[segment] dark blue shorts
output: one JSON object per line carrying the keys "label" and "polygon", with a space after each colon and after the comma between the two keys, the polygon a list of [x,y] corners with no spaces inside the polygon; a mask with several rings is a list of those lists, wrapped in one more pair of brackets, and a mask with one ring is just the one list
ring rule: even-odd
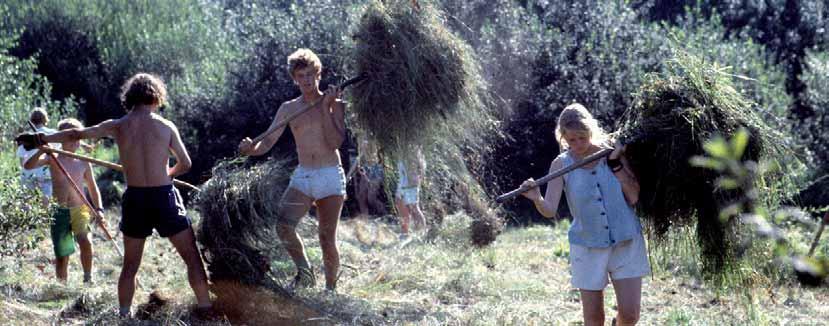
{"label": "dark blue shorts", "polygon": [[120,229],[124,235],[134,238],[146,238],[152,234],[152,230],[156,229],[161,237],[169,237],[189,228],[191,224],[179,193],[172,185],[155,187],[128,187],[122,197],[122,219],[120,223]]}

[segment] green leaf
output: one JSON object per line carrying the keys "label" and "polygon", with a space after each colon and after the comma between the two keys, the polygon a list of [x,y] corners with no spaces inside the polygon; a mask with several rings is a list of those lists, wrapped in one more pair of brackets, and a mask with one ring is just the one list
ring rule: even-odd
{"label": "green leaf", "polygon": [[717,180],[717,182],[718,186],[723,189],[731,190],[739,188],[740,186],[739,182],[736,179],[728,177],[722,177]]}
{"label": "green leaf", "polygon": [[718,158],[729,158],[729,150],[728,145],[723,138],[718,136],[706,142],[703,147],[706,152],[713,157]]}
{"label": "green leaf", "polygon": [[732,138],[731,137],[730,144],[731,150],[734,156],[733,159],[740,160],[744,153],[748,143],[750,137],[750,133],[744,128],[740,128]]}
{"label": "green leaf", "polygon": [[710,169],[718,171],[724,170],[725,164],[721,161],[713,158],[702,156],[693,156],[688,162],[693,166]]}

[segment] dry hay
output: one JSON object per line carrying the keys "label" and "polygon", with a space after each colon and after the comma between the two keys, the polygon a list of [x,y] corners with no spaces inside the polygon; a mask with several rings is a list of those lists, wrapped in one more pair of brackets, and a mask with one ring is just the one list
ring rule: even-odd
{"label": "dry hay", "polygon": [[[470,47],[445,26],[443,14],[428,1],[394,0],[383,1],[373,0],[367,6],[353,34],[355,42],[352,55],[356,72],[368,78],[352,90],[351,107],[361,128],[368,131],[385,153],[394,153],[410,144],[423,144],[427,138],[444,137],[447,133],[460,132],[460,124],[485,124],[491,121],[485,111],[486,87]],[[473,133],[481,129],[468,128],[467,133]]]}
{"label": "dry hay", "polygon": [[504,220],[497,215],[496,210],[479,201],[473,200],[467,209],[467,213],[474,219],[470,225],[470,237],[472,244],[478,247],[484,247],[489,245],[495,241],[497,237],[504,229]]}
{"label": "dry hay", "polygon": [[283,297],[274,297],[273,293],[261,287],[243,284],[235,281],[224,280],[211,283],[211,291],[216,294],[216,299],[213,303],[216,309],[223,312],[233,324],[268,325],[336,325],[334,321],[324,317],[320,313],[301,304],[294,300],[288,300]]}
{"label": "dry hay", "polygon": [[[470,193],[480,197],[481,202],[488,201],[481,186],[469,171],[468,162],[480,164],[488,147],[484,143],[492,137],[499,136],[489,104],[488,90],[471,47],[446,27],[444,14],[430,1],[393,0],[368,2],[353,32],[354,42],[352,57],[357,74],[368,78],[353,88],[350,108],[360,129],[377,144],[386,164],[386,175],[396,176],[396,162],[412,154],[416,145],[428,145],[425,154],[428,165],[421,195],[424,212],[432,227],[439,227],[442,217],[466,207]],[[394,192],[396,179],[387,178],[385,188],[389,192]]]}
{"label": "dry hay", "polygon": [[279,208],[280,199],[289,182],[291,169],[286,161],[270,160],[254,166],[231,161],[221,162],[213,169],[213,177],[204,185],[196,200],[196,206],[202,218],[197,238],[203,247],[207,267],[211,280],[236,280],[249,284],[260,284],[266,278],[270,268],[270,257],[275,256],[271,253],[279,247],[279,241],[275,229]]}
{"label": "dry hay", "polygon": [[699,58],[679,52],[666,74],[650,75],[636,96],[632,108],[626,112],[620,133],[629,141],[627,155],[641,186],[638,209],[655,240],[662,239],[673,226],[696,225],[704,272],[722,273],[739,256],[740,224],[735,218],[720,220],[720,210],[738,198],[741,194],[718,188],[715,183],[719,175],[716,171],[690,165],[689,160],[696,155],[705,155],[703,144],[716,136],[730,137],[741,128],[747,128],[751,137],[741,160],[750,161],[772,160],[783,151],[780,147],[780,135],[766,125],[760,118],[755,105],[745,99],[732,87],[731,76]]}
{"label": "dry hay", "polygon": [[[196,199],[196,206],[202,218],[198,233],[198,240],[203,248],[203,253],[211,281],[214,285],[211,289],[218,298],[217,307],[232,320],[251,320],[256,324],[263,320],[269,320],[277,323],[284,320],[288,324],[296,324],[290,321],[302,320],[298,324],[338,324],[342,321],[366,321],[376,323],[384,318],[374,311],[351,312],[346,304],[360,304],[359,300],[338,297],[333,303],[327,296],[307,297],[311,292],[298,295],[289,291],[276,278],[270,267],[272,261],[286,257],[275,230],[281,197],[288,184],[294,163],[275,159],[256,164],[249,161],[221,161],[213,170],[213,177],[203,185]],[[291,306],[285,306],[284,302],[290,302]],[[310,219],[305,219],[305,223],[311,223]]]}
{"label": "dry hay", "polygon": [[139,305],[136,310],[135,314],[135,318],[142,320],[149,320],[161,312],[170,302],[170,298],[164,296],[161,292],[156,290],[151,292],[148,296],[148,300],[147,303]]}

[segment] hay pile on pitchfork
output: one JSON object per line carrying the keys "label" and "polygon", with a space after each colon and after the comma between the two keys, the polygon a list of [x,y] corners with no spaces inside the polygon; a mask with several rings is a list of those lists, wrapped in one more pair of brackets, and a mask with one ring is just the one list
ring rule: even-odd
{"label": "hay pile on pitchfork", "polygon": [[669,66],[668,73],[649,76],[637,95],[633,106],[626,114],[621,130],[631,140],[628,146],[628,156],[641,188],[638,208],[656,240],[663,238],[672,227],[692,225],[696,228],[704,271],[716,273],[723,271],[739,257],[741,240],[747,235],[737,217],[721,218],[720,211],[737,199],[741,194],[719,187],[717,181],[720,176],[716,171],[690,165],[691,157],[705,154],[704,143],[718,135],[730,138],[742,127],[749,131],[750,139],[741,159],[745,161],[775,161],[787,151],[782,146],[783,136],[763,121],[758,106],[744,98],[732,85],[732,76],[726,70],[693,55],[679,52]]}

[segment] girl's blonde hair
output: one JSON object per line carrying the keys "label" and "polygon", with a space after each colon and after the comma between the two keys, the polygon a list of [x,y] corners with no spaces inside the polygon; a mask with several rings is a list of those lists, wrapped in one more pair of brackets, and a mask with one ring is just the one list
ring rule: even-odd
{"label": "girl's blonde hair", "polygon": [[569,144],[564,139],[564,132],[573,132],[584,133],[588,135],[592,144],[599,145],[607,143],[608,139],[608,135],[598,124],[598,122],[586,108],[581,104],[577,103],[573,103],[564,108],[559,117],[555,133],[556,139],[562,150],[569,148]]}

